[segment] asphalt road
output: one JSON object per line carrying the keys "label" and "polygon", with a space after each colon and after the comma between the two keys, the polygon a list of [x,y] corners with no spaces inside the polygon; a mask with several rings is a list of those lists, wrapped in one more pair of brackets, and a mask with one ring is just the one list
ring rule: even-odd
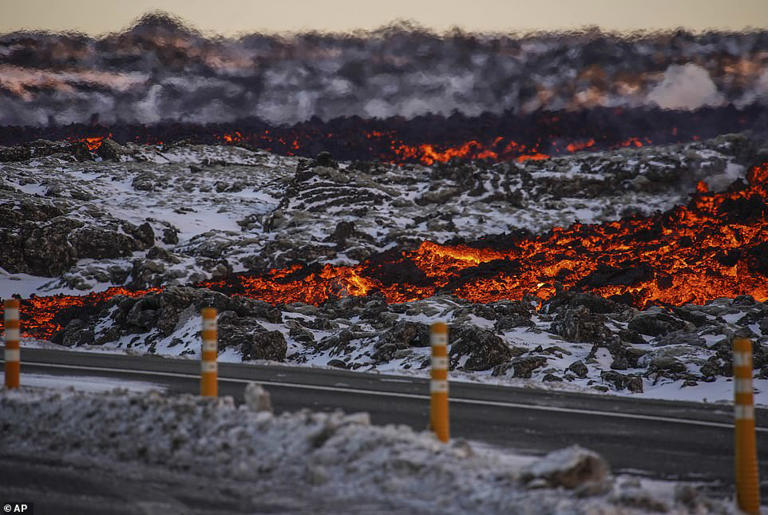
{"label": "asphalt road", "polygon": [[[675,402],[600,395],[582,394],[453,382],[451,386],[450,422],[452,435],[530,454],[540,454],[576,443],[601,453],[611,464],[614,471],[642,472],[652,477],[711,481],[726,489],[731,488],[733,473],[733,426],[731,406],[684,402]],[[367,411],[375,424],[403,424],[419,429],[426,428],[428,417],[428,382],[424,379],[347,371],[270,365],[219,363],[219,395],[230,395],[241,401],[245,384],[253,380],[263,384],[271,394],[273,406],[277,412],[303,409],[324,410],[341,409],[348,412]],[[168,392],[199,393],[199,361],[190,360],[67,351],[24,349],[22,355],[22,385],[25,372],[55,376],[109,378],[113,380],[145,381],[164,386]],[[768,497],[768,410],[758,409],[756,413],[758,447],[763,495]]]}
{"label": "asphalt road", "polygon": [[202,489],[200,473],[166,470],[159,466],[137,465],[119,463],[95,469],[88,464],[59,459],[58,457],[2,453],[0,457],[0,503],[29,503],[33,505],[34,515],[220,515],[244,514],[336,515],[344,513],[386,514],[401,513],[402,509],[388,502],[368,499],[335,499],[331,496],[322,497],[289,484],[283,486],[271,484],[266,489],[257,482],[217,477],[206,478]]}

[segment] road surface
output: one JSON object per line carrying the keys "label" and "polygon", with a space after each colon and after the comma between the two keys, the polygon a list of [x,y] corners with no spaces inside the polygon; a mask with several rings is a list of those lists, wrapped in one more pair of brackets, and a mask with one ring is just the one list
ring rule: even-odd
{"label": "road surface", "polygon": [[[733,476],[733,442],[732,407],[728,405],[665,401],[453,382],[451,386],[450,420],[452,437],[469,439],[530,454],[540,454],[577,443],[601,453],[616,472],[627,471],[645,473],[652,477],[710,481],[730,490]],[[322,410],[367,411],[375,424],[403,424],[419,429],[426,428],[428,417],[428,383],[427,379],[317,368],[219,363],[219,395],[230,395],[241,401],[245,383],[257,381],[268,389],[276,412],[304,409]],[[170,392],[199,393],[199,362],[194,360],[36,349],[24,349],[22,359],[22,385],[25,372],[49,376],[107,378],[111,381],[142,381],[160,385]],[[768,410],[757,409],[759,457],[764,496],[768,496],[768,416]]]}

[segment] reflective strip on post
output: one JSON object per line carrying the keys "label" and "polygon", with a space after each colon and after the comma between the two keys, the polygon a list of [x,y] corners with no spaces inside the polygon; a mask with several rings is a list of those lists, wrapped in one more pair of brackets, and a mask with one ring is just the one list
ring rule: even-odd
{"label": "reflective strip on post", "polygon": [[215,308],[203,308],[201,312],[202,318],[202,330],[201,335],[202,339],[201,358],[201,396],[208,397],[217,397],[217,312]]}
{"label": "reflective strip on post", "polygon": [[430,393],[448,393],[448,380],[430,380]]}
{"label": "reflective strip on post", "polygon": [[431,324],[430,333],[430,339],[432,355],[431,360],[430,405],[430,426],[440,441],[449,442],[449,404],[448,400],[449,390],[447,374],[448,370],[448,356],[447,352],[448,336],[448,328],[446,324],[441,322]]}
{"label": "reflective strip on post", "polygon": [[4,362],[20,362],[20,349],[10,349],[6,348],[4,352]]}
{"label": "reflective strip on post", "polygon": [[443,370],[448,370],[448,356],[432,356],[431,361],[431,365],[432,369]]}
{"label": "reflective strip on post", "polygon": [[734,351],[733,356],[733,367],[747,367],[751,368],[752,363],[751,354],[741,351]]}
{"label": "reflective strip on post", "polygon": [[737,494],[737,501],[739,509],[748,514],[758,514],[760,510],[760,498],[755,429],[752,372],[752,341],[745,338],[735,338],[733,342],[734,400],[735,437],[735,474]]}
{"label": "reflective strip on post", "polygon": [[16,299],[9,299],[4,302],[4,327],[5,341],[4,364],[5,386],[8,388],[18,388],[20,384],[20,322],[19,318],[20,312],[20,302]]}
{"label": "reflective strip on post", "polygon": [[213,361],[201,361],[201,372],[204,373],[216,373],[218,369],[217,368],[217,362]]}
{"label": "reflective strip on post", "polygon": [[753,393],[753,388],[752,381],[748,379],[744,379],[736,378],[734,381],[734,385],[735,393]]}

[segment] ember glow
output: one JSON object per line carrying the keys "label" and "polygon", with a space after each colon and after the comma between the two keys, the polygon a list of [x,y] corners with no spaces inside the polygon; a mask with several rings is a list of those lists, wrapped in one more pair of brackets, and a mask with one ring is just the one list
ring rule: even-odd
{"label": "ember glow", "polygon": [[574,152],[583,150],[595,146],[595,141],[592,137],[588,141],[584,142],[574,142],[567,145],[566,147],[569,152]]}
{"label": "ember glow", "polygon": [[67,139],[72,142],[81,142],[85,144],[89,151],[93,152],[99,149],[105,139],[111,138],[112,134],[104,136],[99,136],[79,138],[71,137]]}
{"label": "ember glow", "polygon": [[48,338],[62,327],[56,320],[56,314],[67,308],[95,305],[119,295],[134,297],[140,297],[150,293],[160,292],[159,288],[143,290],[132,290],[116,287],[101,292],[97,292],[82,296],[57,295],[46,297],[41,297],[34,295],[29,299],[23,301],[23,311],[22,316],[25,335]]}
{"label": "ember glow", "polygon": [[[530,146],[499,136],[486,143],[473,139],[457,145],[434,143],[406,144],[395,136],[393,132],[370,131],[365,136],[371,143],[370,152],[379,160],[395,164],[412,163],[420,163],[426,165],[449,162],[453,160],[489,160],[494,162],[515,160],[519,162],[548,159],[551,154],[540,152],[538,143]],[[276,136],[267,129],[260,133],[244,133],[237,130],[214,135],[216,142],[225,145],[247,145],[272,152],[277,151],[290,156],[303,154],[302,149],[311,146],[311,141],[302,142],[302,135],[291,137]],[[83,142],[91,152],[96,151],[105,139],[113,137],[111,133],[106,136],[96,136],[79,138],[73,137],[67,138],[73,142]],[[616,144],[599,146],[599,148],[641,147],[645,144],[653,144],[650,138],[631,137]],[[564,147],[568,153],[590,150],[596,145],[595,139],[591,138],[585,141],[576,141],[568,144]],[[334,135],[330,133],[326,136],[331,139]],[[554,148],[555,154],[563,154]],[[152,144],[163,144],[154,141]]]}
{"label": "ember glow", "polygon": [[402,118],[374,119],[343,117],[327,121],[315,119],[289,126],[274,126],[255,118],[231,124],[194,124],[165,122],[152,125],[115,124],[110,126],[74,124],[68,126],[26,127],[0,127],[0,146],[27,144],[39,139],[84,142],[92,152],[97,150],[104,139],[110,138],[121,144],[171,145],[177,143],[237,145],[283,155],[313,157],[324,150],[340,161],[380,161],[399,164],[418,163],[428,165],[456,160],[522,161],[535,160],[582,151],[599,151],[694,141],[732,132],[750,130],[765,131],[760,122],[768,113],[768,106],[753,105],[740,111],[730,107],[700,109],[695,111],[596,108],[586,111],[549,113],[539,112],[527,115],[487,113],[477,117],[426,115],[407,120]]}
{"label": "ember glow", "polygon": [[[768,162],[748,171],[747,183],[736,183],[725,193],[712,193],[701,183],[689,204],[652,217],[629,218],[599,225],[576,224],[568,228],[557,228],[539,237],[510,237],[503,247],[490,248],[481,244],[448,246],[426,241],[415,250],[375,256],[355,266],[325,266],[320,268],[302,265],[272,271],[262,276],[236,276],[224,281],[203,283],[198,286],[263,300],[274,304],[298,302],[318,304],[334,298],[382,293],[389,303],[415,301],[444,291],[474,302],[490,302],[505,299],[537,298],[542,301],[553,297],[559,290],[588,291],[609,298],[614,297],[641,308],[653,304],[681,305],[687,303],[701,304],[716,298],[749,295],[760,301],[768,301]],[[55,314],[67,307],[94,305],[117,295],[142,296],[160,289],[132,291],[121,288],[113,288],[104,292],[81,296],[34,297],[24,301],[26,335],[48,338],[61,328]]]}
{"label": "ember glow", "polygon": [[515,159],[520,162],[530,159],[536,160],[546,159],[550,156],[539,152],[536,147],[530,148],[511,140],[505,142],[505,138],[499,136],[494,139],[492,143],[484,144],[474,139],[457,146],[442,146],[434,144],[423,144],[410,146],[399,142],[392,141],[392,151],[396,157],[387,159],[390,162],[419,162],[426,165],[431,165],[437,162],[445,163],[455,159],[463,160],[474,159],[501,161]]}

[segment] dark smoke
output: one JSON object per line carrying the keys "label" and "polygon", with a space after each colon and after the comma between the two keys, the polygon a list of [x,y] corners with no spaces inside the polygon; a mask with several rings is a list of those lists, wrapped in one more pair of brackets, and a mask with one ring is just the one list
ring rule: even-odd
{"label": "dark smoke", "polygon": [[340,117],[384,118],[398,116],[408,119],[429,113],[448,116],[454,111],[473,118],[484,113],[524,116],[539,111],[574,111],[597,108],[659,108],[687,110],[768,103],[768,30],[739,33],[712,32],[694,35],[684,31],[626,37],[594,31],[523,36],[462,33],[437,34],[403,23],[366,33],[340,34],[307,33],[288,36],[253,34],[234,39],[207,37],[166,15],[147,15],[125,32],[96,39],[82,35],[19,32],[0,36],[0,125],[61,125],[73,123],[148,124],[170,121],[192,124],[227,123],[252,116],[272,125],[297,123],[316,117],[325,121]]}

